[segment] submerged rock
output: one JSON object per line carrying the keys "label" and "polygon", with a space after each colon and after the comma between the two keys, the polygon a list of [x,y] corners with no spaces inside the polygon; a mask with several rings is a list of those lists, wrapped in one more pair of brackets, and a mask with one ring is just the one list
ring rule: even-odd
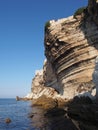
{"label": "submerged rock", "polygon": [[12,122],[10,118],[6,118],[5,120],[5,124],[6,123],[8,124]]}

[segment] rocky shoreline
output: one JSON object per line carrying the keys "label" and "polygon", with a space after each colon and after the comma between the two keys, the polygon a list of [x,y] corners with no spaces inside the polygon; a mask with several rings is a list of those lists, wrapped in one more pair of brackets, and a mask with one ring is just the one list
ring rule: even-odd
{"label": "rocky shoreline", "polygon": [[[36,109],[40,108],[39,109],[43,110],[43,117],[49,120],[51,125],[50,125],[48,129],[48,124],[46,125],[46,129],[48,130],[50,128],[54,130],[65,130],[65,128],[69,130],[98,130],[98,102],[96,100],[92,100],[88,97],[76,97],[68,102],[63,102],[63,104],[59,104],[58,106],[58,102],[55,100],[48,98],[47,98],[44,96],[35,102],[32,101],[32,109],[36,108]],[[29,117],[33,120],[35,120],[35,118],[36,114],[32,113],[31,113]],[[52,123],[51,121],[52,119]]]}
{"label": "rocky shoreline", "polygon": [[[59,112],[63,113],[62,118],[62,125],[60,128],[64,129],[65,128],[69,130],[98,130],[98,0],[88,0],[88,4],[86,8],[80,13],[75,13],[75,16],[73,16],[55,21],[56,20],[52,20],[46,23],[45,28],[45,38],[44,42],[46,59],[43,66],[43,69],[36,71],[35,76],[32,81],[31,94],[23,98],[17,98],[17,100],[32,100],[32,106],[38,106],[42,108],[47,111],[44,116],[52,116],[56,114],[56,119],[57,123],[61,121],[57,119]],[[69,125],[65,126],[65,121],[66,119]],[[32,119],[33,115],[32,113],[31,117]],[[59,129],[54,130],[60,130]]]}

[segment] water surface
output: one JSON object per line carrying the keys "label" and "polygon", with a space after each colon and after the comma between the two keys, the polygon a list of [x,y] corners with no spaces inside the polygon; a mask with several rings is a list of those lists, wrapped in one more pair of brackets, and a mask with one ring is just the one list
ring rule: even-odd
{"label": "water surface", "polygon": [[[42,108],[38,106],[32,106],[31,108],[31,101],[17,101],[14,99],[0,99],[0,130],[77,130],[77,129],[69,118],[68,120],[65,113],[66,112],[62,109],[58,110],[59,109],[55,109],[51,111],[46,111]],[[11,119],[11,123],[7,124],[5,122],[6,117]]]}
{"label": "water surface", "polygon": [[[28,117],[29,112],[31,111],[30,103],[28,100],[27,102],[23,101],[17,101],[14,99],[0,99],[0,130],[27,130],[27,128],[30,128],[31,130],[30,121],[30,119]],[[5,121],[6,118],[9,118],[13,121],[9,124],[6,124]],[[33,127],[32,129],[33,130]]]}

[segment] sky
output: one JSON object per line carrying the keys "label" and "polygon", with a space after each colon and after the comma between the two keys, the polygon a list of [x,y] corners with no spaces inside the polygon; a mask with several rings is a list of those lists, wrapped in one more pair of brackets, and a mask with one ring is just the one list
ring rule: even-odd
{"label": "sky", "polygon": [[43,63],[45,58],[44,53],[44,27],[46,22],[50,20],[55,20],[67,17],[73,15],[75,11],[79,8],[87,5],[87,0],[0,0],[0,98],[14,98],[17,96],[23,97],[24,96],[31,91],[31,86],[32,78],[34,78],[35,72],[35,70],[39,70],[39,69],[43,68]]}

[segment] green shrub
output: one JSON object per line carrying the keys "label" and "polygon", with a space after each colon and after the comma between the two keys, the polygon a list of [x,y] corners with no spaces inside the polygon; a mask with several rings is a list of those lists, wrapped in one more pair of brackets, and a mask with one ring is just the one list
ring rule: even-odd
{"label": "green shrub", "polygon": [[50,21],[47,21],[45,24],[45,32],[50,26]]}
{"label": "green shrub", "polygon": [[78,9],[77,9],[75,13],[74,12],[74,17],[75,19],[77,15],[80,15],[85,11],[86,7],[82,7]]}

